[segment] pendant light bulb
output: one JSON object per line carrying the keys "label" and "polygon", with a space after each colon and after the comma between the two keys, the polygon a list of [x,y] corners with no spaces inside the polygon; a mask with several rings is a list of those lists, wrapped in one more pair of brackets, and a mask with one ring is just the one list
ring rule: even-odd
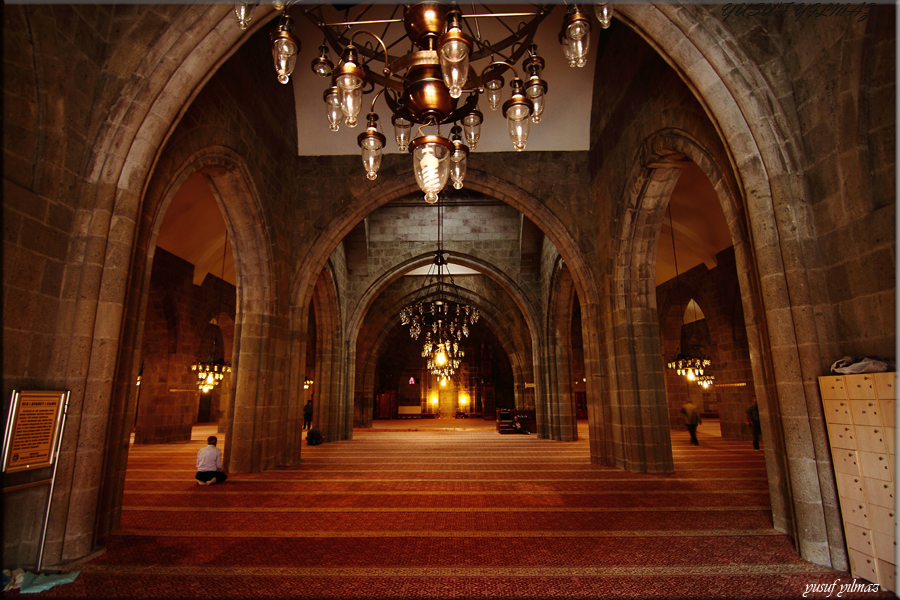
{"label": "pendant light bulb", "polygon": [[432,148],[429,147],[423,150],[421,158],[419,160],[419,166],[421,173],[422,185],[426,192],[426,200],[430,203],[436,202],[437,198],[435,190],[439,182],[439,159],[436,157]]}
{"label": "pendant light bulb", "polygon": [[[467,159],[469,151],[468,147],[463,144],[461,139],[462,129],[458,126],[454,126],[451,130],[451,139],[454,146],[454,150],[450,157],[450,178],[455,189],[462,189],[466,172],[467,164]],[[454,329],[454,323],[451,321],[451,334]]]}
{"label": "pendant light bulb", "polygon": [[358,143],[361,149],[363,165],[366,170],[368,180],[375,180],[382,160],[382,152],[386,139],[384,135],[379,131],[378,124],[378,115],[370,112],[367,116],[367,126],[366,130],[358,136]]}
{"label": "pendant light bulb", "polygon": [[461,15],[456,11],[452,11],[446,16],[447,30],[438,40],[438,55],[444,83],[449,89],[450,96],[455,99],[461,96],[463,87],[467,81],[469,66],[469,58],[473,44],[467,35],[461,31],[460,25]]}
{"label": "pendant light bulb", "polygon": [[501,77],[498,77],[490,80],[485,83],[485,87],[487,91],[487,98],[491,109],[496,110],[498,109],[502,95],[502,89],[505,84],[505,80]]}
{"label": "pendant light bulb", "polygon": [[239,3],[235,5],[234,12],[237,18],[241,30],[246,31],[252,19],[252,14],[254,9],[258,4],[258,2],[254,2],[250,3]]}
{"label": "pendant light bulb", "polygon": [[392,117],[391,121],[394,128],[395,138],[399,151],[403,152],[407,151],[410,138],[410,134],[412,126],[412,122],[403,116],[395,114]]}
{"label": "pendant light bulb", "polygon": [[340,63],[333,73],[333,83],[338,88],[341,108],[345,118],[345,124],[349,127],[355,127],[358,122],[357,118],[362,104],[362,88],[365,81],[365,72],[360,66],[357,49],[353,46],[348,46],[343,53]]}
{"label": "pendant light bulb", "polygon": [[521,79],[516,78],[510,83],[513,90],[512,97],[503,105],[503,113],[508,123],[508,131],[516,151],[524,150],[530,128],[530,118],[534,107],[533,102],[524,96],[524,85]]}
{"label": "pendant light bulb", "polygon": [[311,68],[316,75],[323,78],[331,76],[333,71],[334,66],[329,57],[328,47],[324,44],[319,47],[319,56],[314,59],[311,63]]}
{"label": "pendant light bulb", "polygon": [[326,115],[329,125],[330,131],[338,131],[343,115],[340,102],[339,92],[337,86],[333,86],[326,90],[323,97],[326,105]]}
{"label": "pendant light bulb", "polygon": [[463,118],[463,125],[467,143],[470,149],[471,150],[475,150],[480,137],[481,125],[483,121],[483,115],[477,108]]}
{"label": "pendant light bulb", "polygon": [[413,156],[414,175],[421,189],[425,194],[426,203],[433,204],[438,201],[438,194],[445,186],[449,177],[449,158],[455,148],[449,140],[438,135],[416,137],[408,146]]}
{"label": "pendant light bulb", "polygon": [[531,44],[528,49],[529,55],[527,59],[523,62],[523,66],[530,75],[525,85],[525,93],[527,98],[533,102],[533,109],[531,117],[533,123],[539,123],[544,109],[544,99],[548,89],[547,82],[540,78],[545,62],[538,54],[537,45]]}
{"label": "pendant light bulb", "polygon": [[603,29],[608,29],[610,26],[614,11],[608,2],[599,2],[595,4],[595,11],[597,18]]}
{"label": "pendant light bulb", "polygon": [[295,67],[297,55],[300,49],[300,42],[293,34],[293,20],[284,14],[279,24],[270,34],[270,44],[278,81],[283,84],[287,84]]}
{"label": "pendant light bulb", "polygon": [[560,33],[560,42],[570,67],[582,67],[586,65],[590,39],[591,23],[586,14],[581,11],[576,5],[571,5],[563,23],[563,27]]}

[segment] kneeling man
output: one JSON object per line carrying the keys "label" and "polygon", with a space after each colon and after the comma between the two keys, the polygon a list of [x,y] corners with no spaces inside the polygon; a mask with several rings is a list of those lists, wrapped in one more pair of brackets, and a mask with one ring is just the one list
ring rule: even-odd
{"label": "kneeling man", "polygon": [[210,485],[223,482],[227,479],[226,474],[222,472],[222,451],[216,448],[217,438],[214,436],[210,436],[207,441],[208,445],[199,451],[197,457],[197,472],[195,476],[198,485]]}

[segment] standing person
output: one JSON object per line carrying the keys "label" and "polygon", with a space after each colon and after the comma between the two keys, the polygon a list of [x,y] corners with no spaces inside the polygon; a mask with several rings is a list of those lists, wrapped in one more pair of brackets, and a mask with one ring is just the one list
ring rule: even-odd
{"label": "standing person", "polygon": [[755,450],[759,450],[759,444],[761,433],[761,426],[757,398],[754,396],[750,405],[746,410],[747,422],[751,430],[753,437],[753,446]]}
{"label": "standing person", "polygon": [[217,440],[216,436],[210,436],[207,440],[208,445],[200,450],[197,455],[197,472],[195,476],[198,485],[211,485],[224,482],[227,478],[226,474],[222,470],[222,454],[220,449],[216,448]]}
{"label": "standing person", "polygon": [[313,409],[312,400],[310,399],[304,407],[303,410],[304,421],[303,425],[302,430],[309,430],[311,427],[312,418],[313,414]]}
{"label": "standing person", "polygon": [[700,414],[696,406],[689,400],[681,407],[680,412],[686,416],[684,416],[686,428],[688,429],[690,436],[692,445],[699,445],[696,435],[696,430],[698,425],[701,424]]}

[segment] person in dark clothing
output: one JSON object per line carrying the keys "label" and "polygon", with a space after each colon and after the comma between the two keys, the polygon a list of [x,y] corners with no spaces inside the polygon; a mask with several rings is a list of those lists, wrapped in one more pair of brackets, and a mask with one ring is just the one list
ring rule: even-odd
{"label": "person in dark clothing", "polygon": [[689,401],[681,407],[680,411],[684,416],[686,428],[688,429],[690,436],[692,445],[700,445],[696,436],[697,426],[702,423],[699,411],[695,405]]}
{"label": "person in dark clothing", "polygon": [[317,429],[313,428],[308,431],[307,438],[307,445],[318,445],[324,442],[324,437],[322,433]]}
{"label": "person in dark clothing", "polygon": [[518,416],[513,418],[513,424],[512,422],[513,428],[515,433],[520,434],[531,434],[520,422]]}
{"label": "person in dark clothing", "polygon": [[313,409],[312,400],[309,400],[303,409],[304,422],[303,425],[302,430],[309,430],[311,427],[312,418],[313,414]]}
{"label": "person in dark clothing", "polygon": [[751,405],[746,410],[747,422],[751,430],[753,437],[753,446],[756,451],[760,449],[759,445],[761,433],[761,426],[757,399],[754,395]]}

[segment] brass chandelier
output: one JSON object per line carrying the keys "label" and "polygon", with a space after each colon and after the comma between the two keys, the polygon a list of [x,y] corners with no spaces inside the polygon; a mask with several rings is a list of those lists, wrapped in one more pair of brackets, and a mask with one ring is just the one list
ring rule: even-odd
{"label": "brass chandelier", "polygon": [[[500,107],[505,72],[512,71],[510,98],[501,105],[515,151],[524,150],[532,123],[540,123],[548,87],[541,74],[545,64],[533,40],[539,26],[556,6],[540,4],[531,12],[494,12],[487,6],[464,13],[456,4],[427,1],[395,8],[387,18],[366,18],[373,4],[345,9],[342,19],[329,21],[323,5],[306,8],[303,13],[325,36],[311,67],[314,73],[331,81],[323,96],[330,129],[336,132],[342,123],[351,128],[357,126],[365,95],[374,92],[364,131],[357,138],[368,179],[376,180],[386,139],[375,111],[376,100],[382,95],[388,107],[398,149],[413,155],[414,175],[428,202],[434,204],[449,178],[457,189],[463,187],[468,153],[477,147],[483,115],[478,106],[482,93],[494,111]],[[278,80],[285,85],[293,72],[300,47],[289,12],[292,2],[276,5],[282,13],[270,35],[272,53]],[[558,39],[570,67],[583,67],[587,60],[592,20],[578,5],[570,4]],[[495,44],[484,39],[479,22],[490,19],[502,24],[510,34]],[[596,15],[603,28],[609,27],[614,12],[606,1],[595,4]],[[238,4],[234,10],[241,28],[247,29],[255,4]],[[336,68],[330,58],[329,47],[341,56]],[[361,26],[383,26],[380,36]],[[405,54],[392,55],[401,45],[411,47]],[[441,126],[451,126],[449,139],[441,135]],[[401,23],[404,29],[399,35],[392,25]],[[514,66],[521,60],[522,77]],[[476,72],[475,63],[488,63]],[[415,124],[417,136],[410,137]],[[365,45],[356,41],[367,37]]]}
{"label": "brass chandelier", "polygon": [[438,247],[426,277],[411,303],[402,308],[399,313],[401,326],[409,326],[410,337],[417,341],[424,331],[425,339],[421,356],[427,359],[426,368],[444,384],[459,368],[465,353],[459,343],[469,335],[469,325],[473,325],[480,319],[480,310],[464,301],[449,269],[447,257],[442,247],[442,206],[438,204]]}
{"label": "brass chandelier", "polygon": [[[204,360],[197,360],[191,367],[191,371],[197,374],[197,385],[201,393],[208,393],[213,389],[224,379],[224,375],[231,373],[231,367],[225,364],[224,358],[216,359],[217,349],[217,339],[214,338],[210,352]],[[226,230],[222,261],[221,282],[224,282],[225,259],[227,250],[228,235]],[[222,295],[221,283],[217,301],[217,311],[214,325],[219,326],[218,320],[221,313]]]}
{"label": "brass chandelier", "polygon": [[[707,390],[713,384],[714,376],[705,372],[711,365],[711,360],[705,356],[680,351],[677,355],[667,363],[667,367],[676,371],[677,375],[685,377],[688,381],[696,383]],[[673,257],[676,274],[676,288],[678,296],[681,297],[681,292],[675,243],[675,231],[673,226],[671,202],[668,209],[673,250]],[[684,326],[684,317],[682,313],[682,329]]]}

